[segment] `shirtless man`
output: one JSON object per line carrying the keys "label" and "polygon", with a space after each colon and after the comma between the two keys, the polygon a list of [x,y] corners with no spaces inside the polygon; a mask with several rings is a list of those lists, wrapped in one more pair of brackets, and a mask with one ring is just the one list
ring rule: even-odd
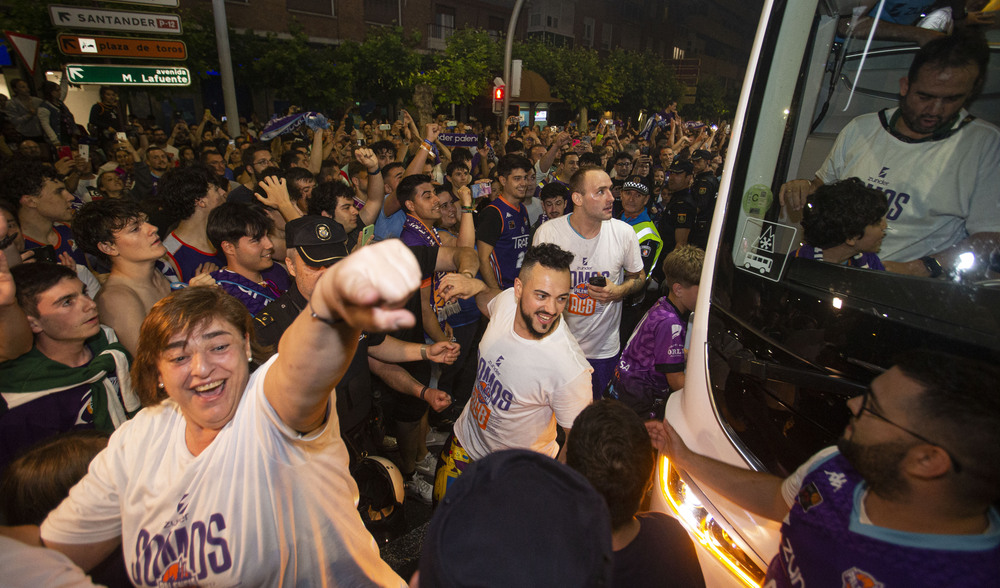
{"label": "shirtless man", "polygon": [[138,342],[140,325],[154,304],[171,292],[170,282],[156,267],[156,260],[166,254],[166,249],[160,240],[155,226],[151,225],[138,204],[128,200],[106,199],[87,203],[79,210],[76,223],[78,243],[83,250],[112,265],[108,278],[95,300],[102,323],[114,329],[120,341],[130,353],[135,353]]}

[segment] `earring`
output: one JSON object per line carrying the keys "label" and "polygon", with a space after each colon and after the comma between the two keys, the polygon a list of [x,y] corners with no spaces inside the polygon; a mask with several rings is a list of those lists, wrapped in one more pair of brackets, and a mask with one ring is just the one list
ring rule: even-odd
{"label": "earring", "polygon": [[247,356],[247,361],[249,362],[253,360],[252,355],[252,353],[248,353]]}
{"label": "earring", "polygon": [[158,382],[157,387],[159,389],[163,389],[164,387],[164,385],[161,380],[161,382]]}

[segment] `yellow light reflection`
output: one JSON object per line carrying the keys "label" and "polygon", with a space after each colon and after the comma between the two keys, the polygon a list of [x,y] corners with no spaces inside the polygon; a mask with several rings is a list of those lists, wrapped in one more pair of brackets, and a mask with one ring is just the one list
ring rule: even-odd
{"label": "yellow light reflection", "polygon": [[759,588],[766,575],[739,547],[703,506],[685,482],[681,479],[678,471],[673,468],[667,458],[663,458],[661,470],[661,488],[668,503],[681,522],[723,565],[749,588]]}

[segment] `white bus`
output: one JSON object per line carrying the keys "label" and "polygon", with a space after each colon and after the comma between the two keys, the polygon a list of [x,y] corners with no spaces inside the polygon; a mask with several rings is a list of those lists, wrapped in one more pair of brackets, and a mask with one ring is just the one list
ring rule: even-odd
{"label": "white bus", "polygon": [[[765,4],[742,91],[713,221],[691,335],[685,388],[668,399],[666,417],[693,450],[742,467],[786,476],[820,448],[835,444],[849,418],[844,400],[861,392],[875,375],[888,368],[895,353],[921,346],[1000,363],[1000,281],[986,277],[939,279],[910,277],[790,257],[779,277],[764,275],[739,244],[749,220],[792,226],[798,221],[780,208],[779,187],[789,179],[814,177],[842,128],[854,117],[898,105],[900,85],[919,46],[909,43],[838,38],[838,19],[851,16],[859,0],[768,0]],[[756,586],[762,584],[768,564],[778,550],[779,524],[745,511],[663,460],[658,467],[653,507],[676,516],[694,537],[708,586]],[[987,31],[991,57],[985,88],[967,110],[994,124],[1000,123],[1000,29]],[[773,204],[763,214],[746,204],[748,197],[760,198],[760,186],[769,187]],[[778,264],[782,251],[770,256]]]}

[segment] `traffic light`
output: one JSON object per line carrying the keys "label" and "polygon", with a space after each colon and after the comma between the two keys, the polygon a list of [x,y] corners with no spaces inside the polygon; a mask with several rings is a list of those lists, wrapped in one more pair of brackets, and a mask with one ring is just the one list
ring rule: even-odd
{"label": "traffic light", "polygon": [[505,85],[495,85],[493,91],[493,114],[503,114],[503,107],[505,91]]}

